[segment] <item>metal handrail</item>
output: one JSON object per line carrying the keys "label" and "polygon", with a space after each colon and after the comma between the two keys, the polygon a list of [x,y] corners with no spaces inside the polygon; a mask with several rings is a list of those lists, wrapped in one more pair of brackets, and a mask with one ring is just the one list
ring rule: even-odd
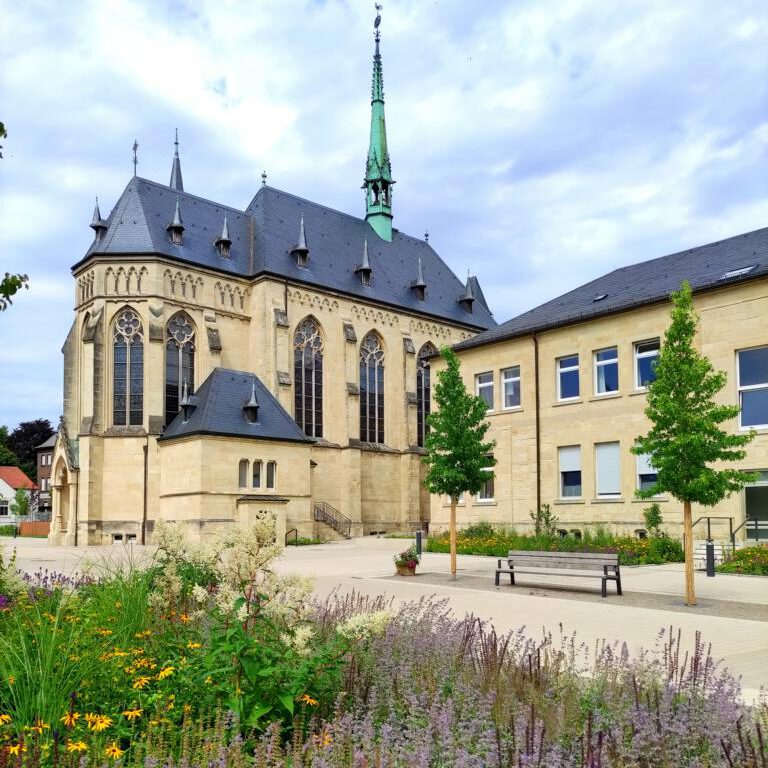
{"label": "metal handrail", "polygon": [[289,536],[292,534],[294,535],[294,545],[298,547],[298,531],[295,527],[286,532],[285,537],[285,545],[287,546],[289,542],[288,541]]}
{"label": "metal handrail", "polygon": [[733,527],[733,518],[729,516],[701,516],[692,524],[692,528],[705,519],[707,522],[707,540],[712,542],[711,529],[711,520],[729,520],[729,539],[732,545],[732,551],[735,551],[735,543]]}
{"label": "metal handrail", "polygon": [[755,540],[759,540],[758,531],[764,528],[768,528],[768,523],[761,523],[757,517],[746,517],[743,523],[734,530],[731,535],[732,546],[735,552],[735,538],[737,533],[743,528],[747,526],[751,523],[754,526]]}
{"label": "metal handrail", "polygon": [[351,531],[352,521],[326,502],[316,502],[314,505],[314,520],[324,522],[333,528],[346,538],[351,538]]}

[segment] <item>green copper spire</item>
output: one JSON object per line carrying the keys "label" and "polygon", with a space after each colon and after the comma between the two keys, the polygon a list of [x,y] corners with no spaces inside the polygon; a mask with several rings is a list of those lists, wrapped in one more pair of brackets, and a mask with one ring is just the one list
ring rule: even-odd
{"label": "green copper spire", "polygon": [[390,157],[387,149],[382,64],[379,47],[380,41],[379,27],[381,20],[380,12],[381,5],[376,4],[377,14],[375,22],[375,49],[373,64],[370,141],[366,167],[366,173],[363,187],[366,191],[366,219],[380,238],[392,242],[392,183]]}

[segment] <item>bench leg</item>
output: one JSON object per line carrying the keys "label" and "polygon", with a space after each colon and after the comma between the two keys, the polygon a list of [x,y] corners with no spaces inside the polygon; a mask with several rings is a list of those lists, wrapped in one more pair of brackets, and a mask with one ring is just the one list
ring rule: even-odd
{"label": "bench leg", "polygon": [[510,582],[513,587],[515,584],[515,580],[514,573],[511,569],[510,572]]}
{"label": "bench leg", "polygon": [[604,573],[601,581],[602,593],[602,597],[607,597],[607,580],[608,576],[607,571],[607,566],[604,566]]}
{"label": "bench leg", "polygon": [[498,571],[496,571],[495,578],[495,586],[498,588],[500,585],[500,572]]}

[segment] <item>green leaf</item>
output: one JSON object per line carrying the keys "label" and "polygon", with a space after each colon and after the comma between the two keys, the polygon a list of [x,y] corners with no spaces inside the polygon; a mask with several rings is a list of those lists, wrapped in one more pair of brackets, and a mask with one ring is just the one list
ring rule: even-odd
{"label": "green leaf", "polygon": [[282,693],[277,695],[281,702],[292,717],[294,713],[295,704],[295,700],[293,694],[289,693]]}

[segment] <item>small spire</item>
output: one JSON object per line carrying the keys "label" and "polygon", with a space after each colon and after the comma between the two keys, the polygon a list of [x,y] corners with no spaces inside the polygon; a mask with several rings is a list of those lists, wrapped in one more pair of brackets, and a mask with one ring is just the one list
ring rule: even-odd
{"label": "small spire", "polygon": [[464,293],[458,300],[467,311],[471,312],[475,297],[472,281],[473,279],[470,275],[469,270],[468,270]]}
{"label": "small spire", "polygon": [[266,186],[267,182],[267,174],[265,170],[261,173],[262,186]]}
{"label": "small spire", "polygon": [[292,248],[291,253],[296,259],[298,266],[306,267],[309,251],[306,241],[305,227],[304,222],[303,211],[300,217],[300,222],[298,240],[297,244]]}
{"label": "small spire", "polygon": [[362,263],[355,268],[355,273],[360,274],[361,281],[363,285],[370,285],[370,281],[372,270],[369,259],[367,237],[364,240],[364,245]]}
{"label": "small spire", "polygon": [[175,142],[174,140],[175,150],[172,165],[172,171],[169,186],[172,189],[183,191],[183,182],[178,149],[178,129],[176,129],[175,134]]}
{"label": "small spire", "polygon": [[96,237],[96,242],[99,242],[103,234],[107,229],[107,223],[102,219],[99,207],[98,198],[97,196],[96,199],[95,206],[91,224],[89,226],[94,230]]}
{"label": "small spire", "polygon": [[227,215],[225,214],[221,233],[214,243],[219,250],[219,254],[223,257],[227,257],[230,255],[231,239],[229,235]]}
{"label": "small spire", "polygon": [[176,245],[182,245],[182,235],[184,228],[182,221],[180,210],[180,199],[177,195],[175,210],[173,219],[171,223],[167,225],[166,230],[170,231],[172,243]]}
{"label": "small spire", "polygon": [[133,146],[133,152],[134,178],[137,174],[137,167],[138,161],[137,156],[138,146],[139,146],[137,141],[135,138]]}
{"label": "small spire", "polygon": [[411,288],[420,300],[425,300],[425,295],[426,283],[424,279],[423,268],[420,254],[418,257],[417,270],[417,278],[411,284]]}
{"label": "small spire", "polygon": [[182,419],[184,423],[188,422],[192,413],[197,406],[197,399],[189,395],[187,378],[185,378],[183,382],[182,397],[180,403],[182,414]]}
{"label": "small spire", "polygon": [[250,423],[257,423],[259,404],[256,396],[255,383],[255,376],[252,380],[252,388],[250,398],[246,404],[242,407],[247,419]]}

